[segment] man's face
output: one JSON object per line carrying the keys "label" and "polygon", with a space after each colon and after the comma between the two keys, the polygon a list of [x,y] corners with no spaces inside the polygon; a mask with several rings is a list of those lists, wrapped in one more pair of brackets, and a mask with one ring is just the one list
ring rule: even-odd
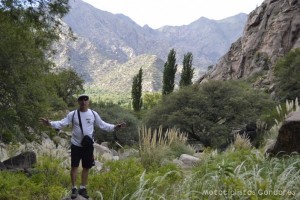
{"label": "man's face", "polygon": [[89,98],[87,97],[80,97],[82,98],[78,99],[78,103],[81,109],[82,108],[83,109],[88,108],[89,102]]}

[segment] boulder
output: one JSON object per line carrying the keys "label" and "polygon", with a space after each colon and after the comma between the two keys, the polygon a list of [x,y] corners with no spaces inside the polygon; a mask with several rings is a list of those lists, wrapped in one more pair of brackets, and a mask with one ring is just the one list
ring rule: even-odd
{"label": "boulder", "polygon": [[35,163],[36,165],[37,160],[36,155],[34,152],[30,151],[26,152],[24,152],[16,156],[10,158],[4,161],[3,162],[7,169],[25,169],[32,168]]}
{"label": "boulder", "polygon": [[182,154],[179,159],[180,161],[186,165],[191,166],[195,165],[196,163],[197,165],[197,161],[198,163],[200,159],[196,157],[186,154]]}
{"label": "boulder", "polygon": [[300,153],[300,113],[299,111],[297,112],[291,113],[285,120],[279,130],[279,131],[275,144],[271,148],[267,150],[267,154],[268,153],[275,155],[286,154],[290,154],[294,152]]}
{"label": "boulder", "polygon": [[6,167],[1,161],[0,164],[0,171],[6,169]]}
{"label": "boulder", "polygon": [[94,153],[97,154],[102,155],[106,153],[108,154],[112,154],[111,150],[109,148],[105,146],[103,146],[97,143],[94,143]]}
{"label": "boulder", "polygon": [[7,152],[5,144],[1,143],[0,144],[0,162],[3,160],[8,159]]}
{"label": "boulder", "polygon": [[180,159],[174,159],[173,162],[175,164],[183,169],[186,169],[191,168],[197,164],[197,162],[198,164],[200,160],[199,156],[203,154],[201,153],[199,153],[198,157],[192,156],[187,154],[183,154],[178,158]]}

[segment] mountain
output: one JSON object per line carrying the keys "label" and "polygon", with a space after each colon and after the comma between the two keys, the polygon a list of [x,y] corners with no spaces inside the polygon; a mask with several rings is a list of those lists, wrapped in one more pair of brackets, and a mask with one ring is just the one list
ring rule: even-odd
{"label": "mountain", "polygon": [[291,50],[296,48],[300,48],[300,0],[294,0],[284,1],[278,0],[265,0],[262,4],[249,14],[249,17],[245,26],[242,37],[232,44],[229,50],[209,72],[199,79],[199,82],[203,82],[212,79],[219,80],[240,79],[249,77],[257,73],[263,74],[263,76],[259,76],[254,85],[258,87],[265,88],[271,92],[272,92],[272,67],[279,58],[283,56]]}
{"label": "mountain", "polygon": [[193,65],[195,68],[195,80],[199,78],[204,72],[208,66],[214,64],[228,49],[231,43],[241,36],[243,28],[247,19],[247,15],[242,13],[222,20],[213,20],[202,17],[188,25],[180,26],[165,26],[158,29],[153,29],[148,26],[141,27],[128,17],[122,14],[114,14],[94,8],[94,7],[80,0],[70,1],[71,9],[67,16],[64,17],[63,22],[72,29],[74,35],[77,39],[74,41],[63,35],[60,42],[56,44],[57,54],[55,58],[55,62],[59,68],[74,68],[85,80],[87,85],[91,87],[97,87],[103,91],[118,92],[122,89],[118,85],[123,85],[122,90],[130,93],[131,89],[132,79],[141,67],[143,68],[144,80],[149,80],[147,83],[143,81],[143,91],[159,91],[162,83],[161,79],[163,70],[163,66],[171,49],[175,48],[177,61],[179,66],[177,78],[180,72],[184,54],[191,52],[193,55]]}

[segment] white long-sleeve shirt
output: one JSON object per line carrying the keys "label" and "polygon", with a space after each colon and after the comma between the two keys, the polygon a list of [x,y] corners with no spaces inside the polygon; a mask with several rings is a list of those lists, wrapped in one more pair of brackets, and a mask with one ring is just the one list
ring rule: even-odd
{"label": "white long-sleeve shirt", "polygon": [[[94,125],[98,126],[101,129],[110,132],[114,131],[115,125],[104,122],[101,118],[97,112],[93,111],[89,109],[85,112],[80,112],[82,127],[84,135],[89,135],[92,139],[94,130]],[[83,137],[83,135],[81,129],[79,125],[79,120],[77,110],[69,112],[65,118],[59,121],[51,121],[50,123],[51,127],[55,128],[56,129],[61,129],[64,127],[73,123],[73,127],[72,134],[71,143],[77,146],[81,146],[81,141]]]}

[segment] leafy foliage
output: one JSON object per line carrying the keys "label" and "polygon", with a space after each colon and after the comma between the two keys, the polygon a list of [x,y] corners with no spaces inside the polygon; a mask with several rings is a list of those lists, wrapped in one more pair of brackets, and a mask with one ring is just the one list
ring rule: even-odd
{"label": "leafy foliage", "polygon": [[63,100],[69,107],[75,107],[74,102],[76,102],[76,98],[74,96],[75,94],[79,94],[83,93],[84,89],[83,87],[84,81],[73,69],[64,69],[59,72],[60,73],[54,74],[52,74],[53,80],[54,93],[55,91],[57,95],[57,96]]}
{"label": "leafy foliage", "polygon": [[162,97],[161,93],[145,93],[143,96],[143,109],[148,110],[152,108],[156,105],[157,105],[160,100],[161,100],[161,95]]}
{"label": "leafy foliage", "polygon": [[6,172],[0,172],[0,199],[6,200],[17,199],[30,199],[34,200],[43,199],[55,200],[63,197],[64,193],[66,193],[66,189],[69,184],[69,175],[58,165],[62,160],[46,157],[42,157],[39,161],[39,165],[37,165],[35,171],[30,172],[32,176],[28,177],[24,173]]}
{"label": "leafy foliage", "polygon": [[298,97],[299,99],[300,87],[300,49],[296,49],[291,51],[281,59],[277,62],[274,68],[275,82],[276,85],[275,90],[277,98],[282,102],[285,102],[285,100],[293,100],[297,98]]}
{"label": "leafy foliage", "polygon": [[21,130],[26,132],[28,127],[36,128],[38,119],[43,113],[50,109],[50,100],[54,95],[47,84],[46,78],[52,65],[53,64],[46,59],[46,55],[52,53],[51,48],[52,42],[58,39],[58,34],[61,33],[59,18],[65,15],[68,11],[68,0],[59,1],[39,0],[13,0],[2,0],[0,4],[0,93],[1,97],[0,102],[0,120],[1,127],[0,138],[7,142],[16,139],[16,130]]}
{"label": "leafy foliage", "polygon": [[135,191],[138,186],[139,179],[144,169],[140,163],[134,158],[130,158],[125,160],[110,162],[105,163],[104,168],[104,173],[94,173],[92,177],[90,177],[89,182],[91,186],[91,190],[97,191],[96,193],[100,194],[105,199],[121,199],[131,194]]}
{"label": "leafy foliage", "polygon": [[173,92],[175,84],[175,75],[177,70],[176,57],[176,53],[174,49],[171,49],[168,55],[168,59],[164,66],[163,79],[163,83],[162,94],[165,95],[169,94],[169,93]]}
{"label": "leafy foliage", "polygon": [[178,128],[182,131],[188,133],[190,138],[193,138],[202,142],[205,146],[220,147],[223,145],[228,143],[228,140],[234,135],[231,135],[232,130],[242,128],[247,124],[254,123],[266,113],[274,108],[274,103],[269,96],[261,91],[253,89],[249,86],[242,82],[236,81],[212,81],[201,85],[194,85],[178,91],[166,96],[158,105],[148,112],[144,118],[144,123],[149,127],[155,128],[161,125],[165,128],[174,127]]}
{"label": "leafy foliage", "polygon": [[94,135],[96,140],[100,143],[105,141],[109,142],[113,142],[117,141],[118,142],[122,145],[131,145],[137,143],[138,139],[138,131],[139,122],[137,119],[130,111],[123,108],[118,105],[111,103],[106,102],[102,102],[94,103],[92,101],[91,108],[96,111],[97,111],[103,120],[107,122],[112,124],[116,124],[124,121],[125,122],[127,127],[125,129],[121,129],[116,132],[108,133],[98,128],[95,129],[95,133]]}

